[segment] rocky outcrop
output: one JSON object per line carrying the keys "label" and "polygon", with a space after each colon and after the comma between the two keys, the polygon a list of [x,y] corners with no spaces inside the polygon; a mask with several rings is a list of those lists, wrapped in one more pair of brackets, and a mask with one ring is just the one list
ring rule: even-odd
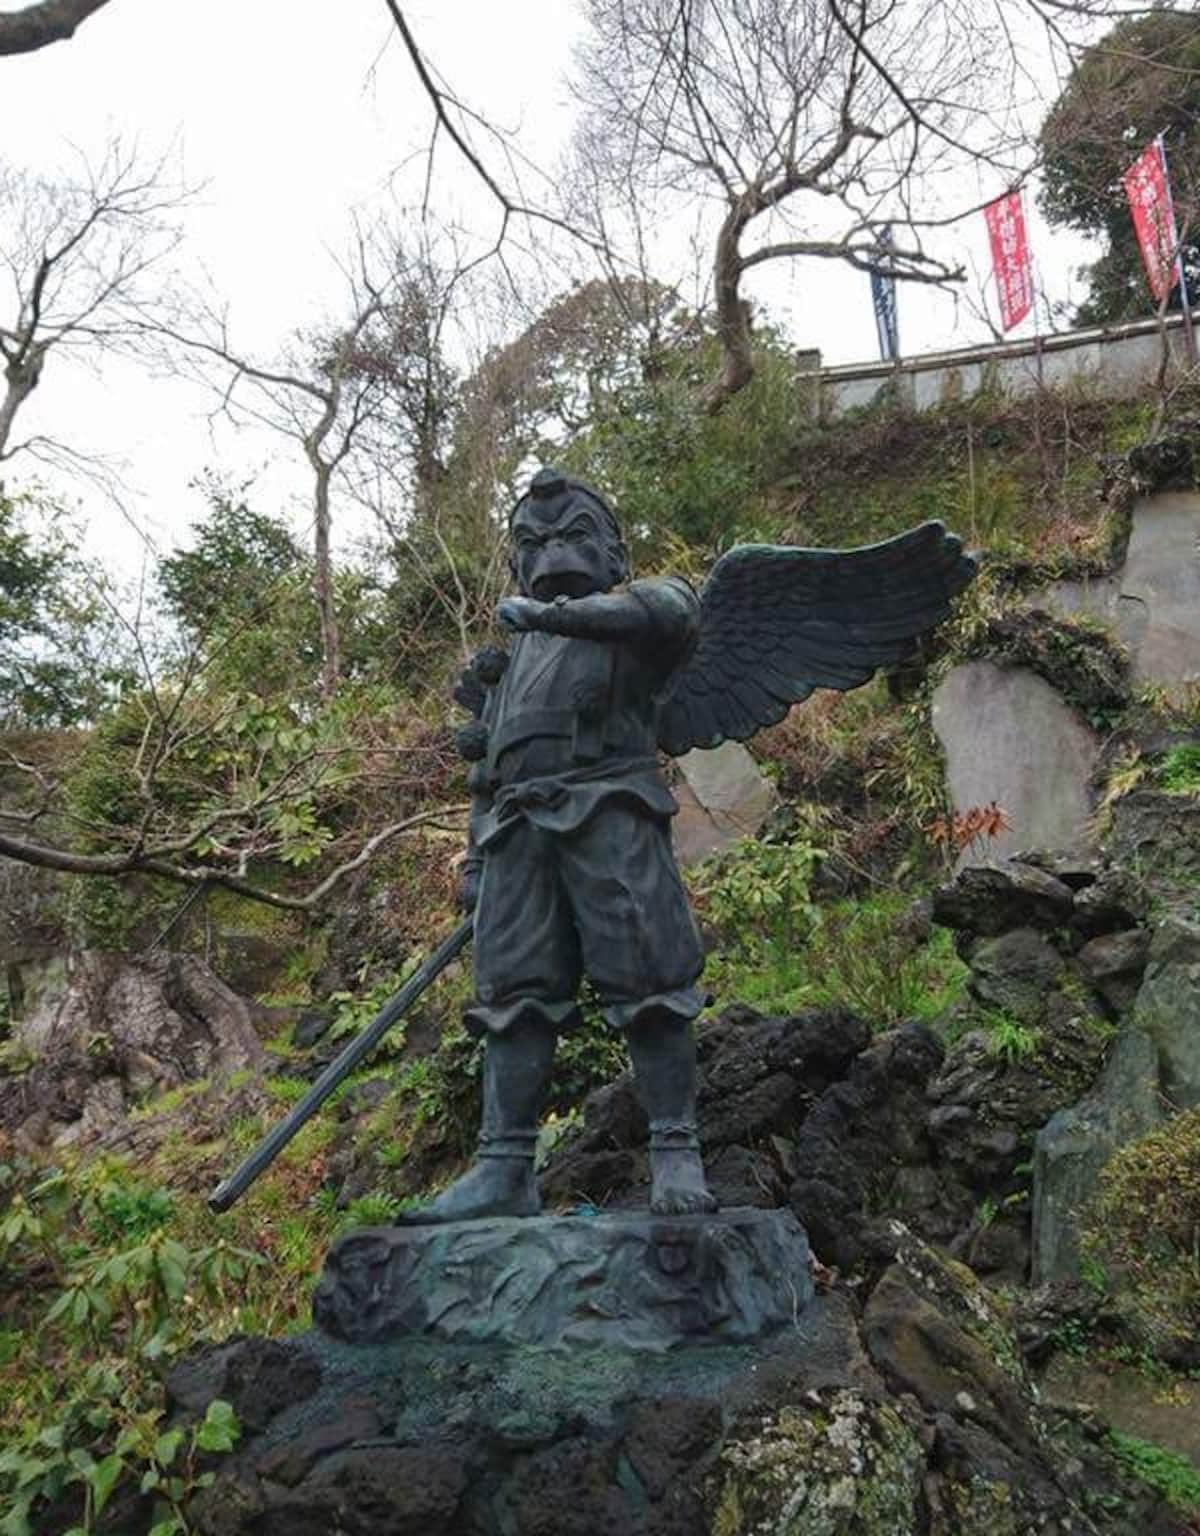
{"label": "rocky outcrop", "polygon": [[137,957],[87,951],[75,957],[62,995],[51,998],[21,1022],[17,1039],[34,1060],[28,1070],[0,1080],[0,1127],[34,1145],[98,1139],[123,1118],[128,1108],[167,1090],[260,1067],[265,1057],[247,1004],[196,957],[159,952]]}
{"label": "rocky outcrop", "polygon": [[1200,1106],[1200,922],[1173,915],[1162,917],[1149,942],[1145,975],[1133,1006],[1133,1025],[1147,1034],[1157,1050],[1159,1087],[1166,1102],[1176,1111]]}
{"label": "rocky outcrop", "polygon": [[210,1350],[176,1369],[168,1382],[177,1423],[199,1416],[215,1396],[231,1401],[249,1433],[188,1512],[202,1536],[376,1536],[383,1531],[421,1536],[746,1536],[767,1531],[815,1536],[1068,1536],[1182,1536],[1182,1521],[1166,1506],[1128,1482],[1086,1423],[1039,1408],[1008,1322],[968,1272],[896,1228],[890,1243],[895,1257],[858,1311],[842,1293],[818,1295],[790,1327],[766,1343],[731,1348],[715,1342],[661,1357],[582,1348],[548,1351],[517,1345],[396,1344],[385,1350],[355,1350],[310,1336],[279,1341],[242,1340]]}
{"label": "rocky outcrop", "polygon": [[[1116,821],[1162,850],[1157,864],[1137,875],[1099,854],[1031,852],[1002,864],[966,868],[933,897],[933,920],[951,926],[970,969],[965,997],[937,1033],[915,1023],[873,1039],[863,1021],[835,1008],[769,1020],[736,1009],[703,1028],[699,1039],[701,1121],[710,1180],[724,1204],[790,1205],[805,1226],[818,1260],[844,1271],[875,1276],[891,1257],[888,1217],[895,1216],[987,1275],[1009,1281],[1068,1279],[1078,1274],[1078,1223],[1104,1164],[1115,1148],[1171,1110],[1200,1102],[1200,938],[1194,922],[1169,910],[1150,928],[1151,899],[1161,913],[1168,889],[1188,889],[1164,820],[1180,821],[1192,804],[1182,797],[1157,796],[1155,810],[1116,808]],[[628,1075],[588,1098],[582,1132],[558,1147],[542,1180],[545,1198],[561,1207],[581,1199],[618,1207],[644,1199],[646,1126]]]}
{"label": "rocky outcrop", "polygon": [[[866,1022],[844,1009],[811,1009],[792,1017],[764,1018],[747,1009],[735,1009],[704,1025],[699,1033],[699,1119],[710,1184],[722,1205],[778,1204],[795,1158],[792,1141],[804,1116],[828,1086],[842,1078],[871,1038]],[[646,1162],[647,1124],[628,1072],[589,1096],[584,1106],[582,1130],[553,1157],[542,1179],[542,1198],[548,1205],[569,1206],[583,1200],[619,1205],[644,1201],[648,1178]]]}
{"label": "rocky outcrop", "polygon": [[[1113,1032],[1109,1018],[1112,981],[1136,985],[1140,945],[1114,946],[1107,971],[1100,963],[1108,926],[1129,924],[1140,899],[1097,860],[1032,855],[1036,861],[966,869],[934,898],[934,917],[954,926],[971,968],[967,996],[947,1024],[953,1044],[915,1022],[874,1038],[863,1021],[839,1009],[815,1009],[790,1018],[764,1019],[736,1009],[700,1030],[700,1125],[710,1180],[723,1204],[790,1205],[804,1225],[819,1261],[845,1272],[876,1275],[892,1258],[891,1215],[997,1278],[1020,1282],[1027,1277],[1030,1251],[1030,1170],[1037,1134],[1052,1116],[1078,1101],[1094,1084]],[[644,1200],[646,1125],[628,1075],[588,1097],[582,1131],[557,1149],[542,1179],[546,1202],[561,1207],[582,1199],[616,1207]]]}
{"label": "rocky outcrop", "polygon": [[797,1134],[795,1160],[797,1176],[788,1190],[788,1199],[808,1229],[816,1253],[824,1262],[848,1271],[892,1257],[891,1225],[881,1212],[901,1210],[924,1229],[937,1227],[931,1234],[946,1240],[966,1218],[970,1209],[961,1189],[947,1188],[934,1168],[926,1086],[943,1061],[943,1047],[923,1025],[911,1024],[875,1042],[856,1059],[846,1077],[825,1090]]}
{"label": "rocky outcrop", "polygon": [[1114,1015],[1121,1015],[1132,1006],[1149,957],[1151,936],[1145,929],[1135,928],[1100,935],[1086,943],[1078,952],[1077,960],[1081,973]]}
{"label": "rocky outcrop", "polygon": [[1117,1039],[1097,1088],[1081,1101],[1054,1114],[1045,1125],[1036,1139],[1033,1168],[1032,1279],[1035,1284],[1073,1281],[1080,1271],[1079,1233],[1089,1202],[1097,1191],[1101,1171],[1117,1147],[1153,1128],[1164,1117],[1158,1095],[1158,1053],[1145,1032],[1130,1028]]}
{"label": "rocky outcrop", "polygon": [[952,928],[969,945],[976,939],[997,937],[1017,929],[1056,930],[1070,922],[1075,902],[1074,887],[1028,858],[998,866],[965,866],[952,883],[937,890],[933,900],[933,920]]}
{"label": "rocky outcrop", "polygon": [[[1151,934],[1139,929],[1140,940],[1135,949],[1127,934],[1118,948],[1141,954],[1145,973],[1128,1015],[1130,1023],[1115,1043],[1098,1086],[1081,1101],[1053,1116],[1038,1136],[1034,1164],[1032,1277],[1035,1283],[1069,1281],[1079,1276],[1080,1235],[1099,1187],[1101,1172],[1116,1149],[1152,1130],[1171,1113],[1200,1105],[1200,925],[1168,914]],[[1079,955],[1082,959],[1102,940],[1093,940]],[[1133,967],[1126,980],[1137,978]]]}
{"label": "rocky outcrop", "polygon": [[1113,807],[1108,849],[1113,865],[1134,873],[1150,887],[1159,889],[1169,901],[1175,893],[1192,889],[1200,871],[1200,797],[1174,794],[1139,788],[1119,799]]}

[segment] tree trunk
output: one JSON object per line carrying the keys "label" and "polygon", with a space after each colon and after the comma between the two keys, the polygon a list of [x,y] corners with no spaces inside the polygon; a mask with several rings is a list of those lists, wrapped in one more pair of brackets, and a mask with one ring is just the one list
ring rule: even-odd
{"label": "tree trunk", "polygon": [[0,461],[6,457],[10,438],[17,413],[25,401],[37,386],[42,366],[42,355],[40,351],[32,351],[25,359],[10,363],[4,370],[6,385],[3,397],[0,401]]}
{"label": "tree trunk", "polygon": [[314,559],[314,594],[318,610],[322,650],[321,693],[327,700],[336,692],[340,676],[340,647],[330,549],[331,525],[329,503],[329,483],[332,469],[322,463],[317,469],[314,496],[315,526]]}
{"label": "tree trunk", "polygon": [[434,516],[438,490],[447,476],[439,454],[436,428],[424,419],[417,426],[413,459],[413,490],[414,510],[417,521]]}
{"label": "tree trunk", "polygon": [[705,411],[711,415],[718,414],[730,398],[749,383],[754,373],[751,331],[751,305],[740,297],[741,262],[739,250],[740,238],[750,214],[740,201],[732,207],[723,222],[718,236],[714,265],[714,288],[718,337],[722,350],[722,363],[719,373],[706,386],[701,397]]}

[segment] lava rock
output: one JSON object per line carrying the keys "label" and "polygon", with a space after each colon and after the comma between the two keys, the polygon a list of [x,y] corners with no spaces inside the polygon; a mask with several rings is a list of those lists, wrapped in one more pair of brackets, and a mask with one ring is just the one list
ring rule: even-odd
{"label": "lava rock", "polygon": [[253,1433],[264,1430],[281,1411],[313,1396],[323,1379],[320,1365],[311,1352],[290,1342],[250,1337],[205,1350],[176,1365],[167,1378],[168,1403],[173,1409],[200,1417],[209,1402],[218,1397],[231,1403],[243,1428]]}
{"label": "lava rock", "polygon": [[1079,1232],[1089,1203],[1098,1189],[1100,1172],[1117,1147],[1153,1128],[1163,1117],[1159,1094],[1159,1053],[1153,1041],[1142,1030],[1128,1029],[1115,1042],[1098,1087],[1078,1103],[1061,1109],[1048,1120],[1036,1137],[1033,1160],[1032,1277],[1034,1284],[1075,1281],[1079,1276]]}
{"label": "lava rock", "polygon": [[720,1406],[715,1402],[685,1398],[668,1398],[637,1405],[628,1421],[626,1453],[639,1482],[651,1500],[660,1500],[676,1477],[701,1457],[721,1436],[723,1428]]}
{"label": "lava rock", "polygon": [[971,1268],[976,1274],[1015,1285],[1024,1285],[1027,1276],[1030,1258],[1030,1244],[1027,1219],[1008,1216],[995,1217],[980,1225],[967,1244],[965,1256]]}
{"label": "lava rock", "polygon": [[1200,873],[1200,799],[1158,791],[1138,789],[1119,798],[1113,804],[1109,851],[1113,863],[1140,871],[1148,888],[1173,888]]}
{"label": "lava rock", "polygon": [[777,1162],[764,1154],[742,1147],[725,1147],[706,1163],[707,1184],[722,1209],[742,1207],[775,1208],[782,1202],[784,1191]]}
{"label": "lava rock", "polygon": [[1057,981],[1064,968],[1063,958],[1042,934],[1030,928],[1017,928],[993,938],[980,939],[971,950],[969,990],[983,1004],[1023,1018],[1039,1017],[1044,997]]}
{"label": "lava rock", "polygon": [[301,1484],[269,1511],[261,1528],[264,1536],[328,1536],[332,1531],[351,1536],[460,1536],[458,1513],[468,1478],[468,1465],[459,1449],[434,1442],[426,1445],[375,1445],[349,1448],[323,1459]]}
{"label": "lava rock", "polygon": [[1111,867],[1104,870],[1093,885],[1077,894],[1070,922],[1071,933],[1079,940],[1087,940],[1110,933],[1132,929],[1143,924],[1147,915],[1148,899],[1143,884],[1124,868]]}
{"label": "lava rock", "polygon": [[869,1299],[863,1317],[863,1334],[870,1358],[895,1392],[911,1392],[932,1415],[965,1415],[1014,1449],[1028,1449],[1033,1439],[1027,1387],[1018,1355],[1003,1364],[998,1361],[995,1341],[983,1335],[983,1327],[969,1328],[935,1303],[900,1263],[886,1270]]}
{"label": "lava rock", "polygon": [[380,1415],[374,1403],[347,1401],[333,1420],[286,1440],[264,1455],[259,1465],[261,1475],[272,1482],[292,1488],[301,1481],[319,1460],[356,1442],[377,1437],[383,1427]]}
{"label": "lava rock", "polygon": [[1009,855],[1012,862],[1035,867],[1059,880],[1073,891],[1078,892],[1093,885],[1100,875],[1102,867],[1098,856],[1094,853],[1069,849],[1063,850],[1030,849]]}
{"label": "lava rock", "polygon": [[[715,1167],[725,1149],[742,1149],[726,1166],[739,1165],[738,1183],[749,1173],[745,1149],[772,1145],[772,1139],[789,1140],[819,1095],[843,1076],[871,1040],[868,1025],[854,1013],[840,1008],[813,1008],[791,1017],[763,1017],[748,1009],[731,1009],[701,1029],[698,1039],[698,1117],[706,1160]],[[555,1150],[539,1182],[544,1203],[573,1204],[582,1199],[632,1204],[637,1186],[647,1180],[645,1152],[649,1128],[629,1072],[590,1094],[583,1107],[583,1130]],[[749,1175],[758,1186],[758,1173]]]}
{"label": "lava rock", "polygon": [[326,1035],[332,1023],[332,1015],[329,1010],[321,1008],[310,1008],[303,1012],[294,1025],[291,1036],[291,1042],[294,1047],[307,1049],[314,1045]]}
{"label": "lava rock", "polygon": [[913,1022],[878,1041],[856,1059],[846,1079],[829,1087],[802,1124],[795,1141],[795,1157],[800,1176],[788,1191],[789,1202],[807,1228],[814,1250],[825,1263],[851,1270],[869,1256],[888,1251],[880,1223],[867,1213],[891,1206],[898,1192],[898,1169],[929,1166],[933,1147],[926,1130],[925,1086],[943,1061],[943,1046],[927,1027]]}
{"label": "lava rock", "polygon": [[1077,962],[1083,975],[1102,997],[1115,1015],[1125,1012],[1134,1002],[1150,952],[1151,936],[1147,930],[1135,928],[1101,935],[1089,941],[1078,953]]}
{"label": "lava rock", "polygon": [[1145,975],[1134,1005],[1133,1022],[1152,1038],[1159,1052],[1161,1088],[1168,1101],[1177,1109],[1190,1109],[1200,1104],[1200,922],[1169,915],[1162,920],[1152,935]]}
{"label": "lava rock", "polygon": [[607,1536],[638,1536],[630,1503],[617,1481],[617,1444],[612,1438],[598,1442],[577,1438],[539,1452],[525,1461],[514,1474],[505,1500],[512,1530],[524,1536],[594,1536],[601,1531]]}
{"label": "lava rock", "polygon": [[1074,1101],[1094,1079],[1102,1059],[1106,1035],[1078,1005],[1056,993],[1045,1002],[1045,1023],[1033,1054],[1013,1058],[998,1051],[990,1034],[980,1030],[968,1032],[950,1047],[940,1071],[929,1081],[927,1131],[941,1168],[973,1193],[974,1199],[1003,1199],[1022,1188],[1014,1170],[1030,1157],[1035,1136],[1053,1113]]}
{"label": "lava rock", "polygon": [[1028,864],[1010,863],[1000,866],[968,866],[961,871],[952,883],[937,890],[933,900],[933,919],[967,937],[993,937],[1021,927],[1050,932],[1064,925],[1071,915],[1074,900],[1071,888],[1051,875]]}
{"label": "lava rock", "polygon": [[[1035,1399],[1008,1319],[969,1272],[895,1226],[890,1236],[893,1260],[861,1314],[838,1293],[815,1297],[793,1329],[736,1349],[708,1344],[665,1356],[582,1348],[562,1350],[421,1340],[376,1350],[297,1338],[278,1342],[284,1353],[317,1353],[327,1368],[315,1398],[281,1411],[265,1432],[247,1435],[187,1510],[197,1536],[419,1536],[693,1536],[706,1531],[858,1532],[860,1536],[970,1536],[1075,1530],[1085,1494],[1105,1511],[1104,1536],[1168,1536],[1169,1506],[1125,1477],[1098,1430],[1063,1432]],[[393,1404],[395,1421],[376,1433],[373,1403]]]}

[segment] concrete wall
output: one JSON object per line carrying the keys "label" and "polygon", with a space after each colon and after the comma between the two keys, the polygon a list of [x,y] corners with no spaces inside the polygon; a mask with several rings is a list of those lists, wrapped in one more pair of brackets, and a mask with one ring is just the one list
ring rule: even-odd
{"label": "concrete wall", "polygon": [[[797,381],[801,393],[821,419],[833,420],[853,409],[870,405],[887,389],[893,387],[902,403],[920,411],[987,390],[1015,396],[1033,393],[1040,386],[1059,389],[1075,386],[1097,395],[1120,399],[1154,385],[1162,360],[1163,339],[1158,320],[1152,319],[1110,328],[1099,328],[923,355],[901,360],[898,365],[876,363],[820,368],[820,353],[809,351],[797,355]],[[1165,320],[1173,374],[1188,366],[1181,317],[1175,314]],[[1200,320],[1192,326],[1200,348]]]}

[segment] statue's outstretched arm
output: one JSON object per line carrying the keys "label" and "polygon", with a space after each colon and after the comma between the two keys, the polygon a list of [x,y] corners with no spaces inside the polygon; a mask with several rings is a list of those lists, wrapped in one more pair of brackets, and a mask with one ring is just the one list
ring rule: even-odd
{"label": "statue's outstretched arm", "polygon": [[595,594],[573,599],[562,598],[546,603],[523,597],[504,598],[497,608],[499,623],[513,630],[535,630],[569,637],[629,644],[676,641],[692,632],[697,621],[698,603],[690,587],[679,579],[639,582],[622,591]]}

